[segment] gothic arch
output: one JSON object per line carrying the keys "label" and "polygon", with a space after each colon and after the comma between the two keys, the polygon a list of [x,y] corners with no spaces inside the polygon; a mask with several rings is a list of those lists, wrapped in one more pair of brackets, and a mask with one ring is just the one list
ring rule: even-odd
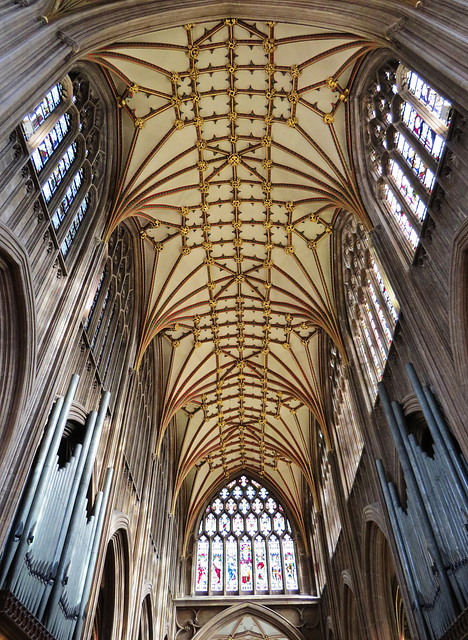
{"label": "gothic arch", "polygon": [[342,628],[344,632],[344,636],[345,640],[355,640],[356,638],[363,637],[361,630],[357,601],[351,576],[348,570],[344,570],[342,574],[341,602],[342,606]]}
{"label": "gothic arch", "polygon": [[[108,543],[98,594],[98,601],[92,628],[92,640],[119,640],[126,637],[128,621],[130,582],[130,559],[128,535],[126,529],[118,528],[113,534]],[[117,519],[113,518],[115,524]]]}
{"label": "gothic arch", "polygon": [[366,600],[365,604],[375,638],[379,640],[392,640],[397,637],[407,637],[400,635],[407,623],[406,615],[404,613],[402,596],[395,569],[392,552],[387,538],[386,529],[383,515],[379,505],[370,505],[365,509],[364,518],[364,539],[362,562],[364,569],[364,579]]}
{"label": "gothic arch", "polygon": [[[240,621],[245,617],[253,617],[272,626],[283,634],[289,640],[304,640],[304,636],[287,620],[282,616],[262,605],[250,601],[237,604],[221,612],[215,616],[194,636],[192,640],[209,640],[216,637],[228,623]],[[235,633],[233,636],[235,640]]]}
{"label": "gothic arch", "polygon": [[453,244],[453,255],[450,280],[450,327],[452,347],[456,369],[462,388],[468,389],[468,338],[466,329],[468,325],[468,220],[460,228],[455,236]]}
{"label": "gothic arch", "polygon": [[[27,254],[24,248],[20,245],[6,226],[0,223],[0,307],[7,312],[0,317],[0,334],[2,338],[0,345],[0,386],[2,397],[0,404],[1,446],[5,454],[1,466],[0,483],[4,490],[5,501],[1,506],[3,527],[11,520],[6,513],[12,513],[18,500],[21,487],[17,488],[18,494],[8,490],[10,480],[15,474],[15,469],[23,464],[16,452],[23,448],[25,435],[30,439],[32,434],[26,434],[25,428],[18,425],[19,417],[23,415],[34,384],[36,353],[36,335],[35,308],[33,287]],[[6,531],[0,530],[0,540]]]}

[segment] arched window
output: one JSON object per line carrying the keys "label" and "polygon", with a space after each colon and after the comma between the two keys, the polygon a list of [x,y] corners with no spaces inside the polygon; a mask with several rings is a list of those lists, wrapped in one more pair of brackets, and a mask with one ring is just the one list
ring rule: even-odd
{"label": "arched window", "polygon": [[414,72],[397,62],[387,62],[377,73],[369,88],[367,100],[369,159],[371,172],[375,181],[377,198],[383,198],[386,208],[413,250],[418,246],[423,221],[426,216],[447,137],[452,114],[451,103],[439,94]]}
{"label": "arched window", "polygon": [[343,276],[350,328],[358,356],[371,398],[375,398],[377,390],[377,383],[381,380],[386,363],[396,324],[398,320],[398,312],[394,297],[388,287],[375,257],[370,250],[366,233],[361,223],[356,223],[351,217],[343,228]]}
{"label": "arched window", "polygon": [[129,342],[129,325],[133,310],[134,286],[134,276],[130,233],[123,227],[118,227],[111,236],[108,246],[108,259],[97,288],[90,311],[84,325],[85,343],[90,349],[99,379],[109,389],[113,388],[114,380],[118,380],[125,358]]}
{"label": "arched window", "polygon": [[347,498],[351,490],[360,460],[364,443],[361,431],[358,425],[353,399],[350,392],[347,376],[342,364],[342,360],[336,346],[332,345],[330,351],[330,368],[332,408],[333,412],[334,434],[336,450],[344,494]]}
{"label": "arched window", "polygon": [[341,531],[341,523],[333,477],[328,458],[328,452],[323,434],[318,431],[318,446],[320,466],[320,497],[326,536],[327,547],[330,559],[335,551]]}
{"label": "arched window", "polygon": [[51,88],[40,103],[22,119],[21,130],[25,146],[31,160],[31,170],[40,189],[42,209],[50,222],[50,232],[54,244],[59,250],[62,261],[67,257],[85,216],[90,216],[97,206],[101,172],[98,168],[102,163],[102,138],[103,112],[99,99],[92,89],[88,80],[79,72],[71,72],[62,81]]}
{"label": "arched window", "polygon": [[195,592],[199,594],[263,594],[296,593],[299,589],[297,573],[296,554],[292,528],[283,508],[264,486],[253,479],[243,475],[227,484],[214,498],[207,507],[200,522],[196,544]]}

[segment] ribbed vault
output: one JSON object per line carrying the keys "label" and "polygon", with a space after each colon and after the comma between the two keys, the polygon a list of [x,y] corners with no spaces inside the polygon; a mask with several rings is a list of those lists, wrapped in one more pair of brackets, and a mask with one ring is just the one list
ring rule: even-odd
{"label": "ribbed vault", "polygon": [[318,345],[325,333],[342,349],[332,285],[332,234],[341,210],[351,211],[367,225],[350,164],[347,113],[348,96],[359,62],[376,45],[357,36],[301,26],[228,19],[204,24],[191,24],[123,41],[90,54],[89,58],[102,66],[113,89],[120,113],[118,136],[121,158],[116,201],[107,234],[128,217],[139,218],[146,268],[146,309],[136,367],[152,339],[160,335],[167,364],[158,451],[166,429],[177,429],[178,463],[175,500],[185,482],[188,490],[191,520],[217,483],[242,468],[267,478],[286,502],[302,528],[301,495],[304,479],[315,497],[312,445],[312,431],[318,427],[329,440]]}

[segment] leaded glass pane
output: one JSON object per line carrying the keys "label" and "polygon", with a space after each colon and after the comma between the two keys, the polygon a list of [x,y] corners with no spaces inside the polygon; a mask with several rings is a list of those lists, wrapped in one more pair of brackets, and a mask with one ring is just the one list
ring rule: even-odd
{"label": "leaded glass pane", "polygon": [[223,488],[221,492],[220,491],[220,496],[224,501],[229,496],[229,492],[227,488]]}
{"label": "leaded glass pane", "polygon": [[255,489],[251,486],[249,485],[246,490],[246,495],[250,501],[251,500],[252,500],[256,494],[256,493]]}
{"label": "leaded glass pane", "polygon": [[252,510],[258,515],[263,509],[263,503],[257,498],[253,501],[252,506]]}
{"label": "leaded glass pane", "polygon": [[223,536],[227,535],[230,531],[230,527],[231,523],[229,518],[227,514],[223,513],[219,519],[218,529]]}
{"label": "leaded glass pane", "polygon": [[23,118],[22,124],[25,137],[27,141],[32,135],[43,123],[60,103],[62,98],[63,88],[61,84],[57,84],[49,91],[41,102],[35,108],[32,112]]}
{"label": "leaded glass pane", "polygon": [[273,527],[276,534],[281,535],[285,530],[285,520],[283,515],[278,512],[278,513],[275,514],[274,519],[274,523]]}
{"label": "leaded glass pane", "polygon": [[396,185],[412,211],[416,214],[417,218],[421,221],[425,218],[427,207],[418,194],[416,189],[408,179],[403,171],[396,161],[392,159],[390,162],[390,173],[394,179]]}
{"label": "leaded glass pane", "polygon": [[252,591],[252,568],[251,545],[250,539],[245,536],[241,539],[240,546],[240,565],[241,587],[242,591]]}
{"label": "leaded glass pane", "polygon": [[260,519],[260,529],[261,533],[265,535],[265,536],[268,535],[271,530],[271,520],[269,516],[265,513],[263,513]]}
{"label": "leaded glass pane", "polygon": [[268,543],[270,560],[270,567],[271,589],[274,590],[281,590],[283,586],[282,570],[281,563],[280,546],[278,538],[273,534],[269,539]]}
{"label": "leaded glass pane", "polygon": [[225,505],[225,508],[227,512],[231,515],[233,515],[237,509],[237,504],[232,498],[230,499],[229,499]]}
{"label": "leaded glass pane", "polygon": [[445,143],[444,139],[433,131],[430,126],[426,123],[421,115],[414,109],[410,103],[406,102],[402,105],[401,114],[402,119],[409,129],[436,160],[440,159]]}
{"label": "leaded glass pane", "polygon": [[294,543],[290,537],[286,535],[283,539],[282,543],[283,545],[283,549],[285,573],[286,590],[291,591],[298,589],[297,573]]}
{"label": "leaded glass pane", "polygon": [[220,537],[216,536],[212,543],[211,579],[211,591],[223,591],[223,543]]}
{"label": "leaded glass pane", "polygon": [[246,530],[248,534],[252,536],[255,535],[258,529],[258,522],[256,517],[254,514],[250,513],[248,517],[246,519]]}
{"label": "leaded glass pane", "polygon": [[211,513],[209,514],[208,514],[205,520],[205,530],[208,535],[211,536],[216,532],[217,526],[216,520],[215,516]]}
{"label": "leaded glass pane", "polygon": [[250,505],[248,501],[244,498],[240,501],[239,505],[239,509],[244,515],[247,514],[250,509]]}
{"label": "leaded glass pane", "polygon": [[67,150],[63,156],[47,181],[42,188],[42,192],[46,201],[49,202],[71,165],[75,157],[76,151],[76,145],[74,142]]}
{"label": "leaded glass pane", "polygon": [[419,236],[411,224],[400,203],[390,187],[387,184],[385,188],[386,199],[393,214],[404,234],[409,241],[413,248],[416,248],[419,242]]}
{"label": "leaded glass pane", "polygon": [[263,591],[268,589],[267,565],[266,554],[266,545],[263,537],[257,536],[254,541],[255,557],[255,586],[257,591]]}
{"label": "leaded glass pane", "polygon": [[197,563],[196,586],[196,590],[203,592],[208,590],[208,567],[209,547],[209,543],[205,536],[198,541],[197,550]]}
{"label": "leaded glass pane", "polygon": [[449,124],[451,116],[451,103],[435,91],[431,86],[426,83],[413,71],[408,71],[407,73],[406,82],[410,92],[428,108],[440,121],[446,125]]}
{"label": "leaded glass pane", "polygon": [[52,155],[53,153],[65,136],[69,129],[69,122],[70,122],[68,114],[64,114],[58,121],[37,148],[33,152],[31,156],[37,172],[40,172]]}
{"label": "leaded glass pane", "polygon": [[232,535],[227,539],[226,546],[226,571],[227,569],[226,588],[227,591],[238,591],[238,563],[237,554],[238,550],[237,541]]}
{"label": "leaded glass pane", "polygon": [[239,513],[234,516],[233,521],[233,532],[237,535],[239,535],[243,533],[244,529],[244,519]]}
{"label": "leaded glass pane", "polygon": [[396,145],[402,156],[426,189],[431,193],[435,180],[435,175],[427,166],[407,140],[404,135],[398,132],[396,139]]}
{"label": "leaded glass pane", "polygon": [[277,507],[277,504],[275,500],[272,499],[274,498],[269,497],[265,504],[267,511],[271,514],[272,514],[276,511]]}
{"label": "leaded glass pane", "polygon": [[223,502],[218,498],[217,498],[212,505],[212,508],[215,514],[216,513],[218,515],[222,512],[223,508]]}

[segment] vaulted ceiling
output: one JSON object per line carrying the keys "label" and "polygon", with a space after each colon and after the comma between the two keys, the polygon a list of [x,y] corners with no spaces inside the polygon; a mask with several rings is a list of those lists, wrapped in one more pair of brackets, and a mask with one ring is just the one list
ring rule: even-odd
{"label": "vaulted ceiling", "polygon": [[318,342],[325,333],[341,348],[333,283],[332,241],[337,218],[346,209],[366,223],[350,160],[347,101],[359,63],[376,44],[354,35],[301,26],[228,19],[204,24],[188,24],[117,43],[88,55],[106,72],[119,109],[120,176],[108,234],[124,219],[138,217],[146,269],[144,322],[136,367],[153,338],[162,337],[166,370],[158,448],[167,428],[177,429],[178,465],[174,501],[182,487],[189,502],[188,527],[214,486],[240,469],[247,469],[267,479],[288,504],[303,532],[300,491],[307,485],[315,497],[312,441],[317,426],[330,443]]}

